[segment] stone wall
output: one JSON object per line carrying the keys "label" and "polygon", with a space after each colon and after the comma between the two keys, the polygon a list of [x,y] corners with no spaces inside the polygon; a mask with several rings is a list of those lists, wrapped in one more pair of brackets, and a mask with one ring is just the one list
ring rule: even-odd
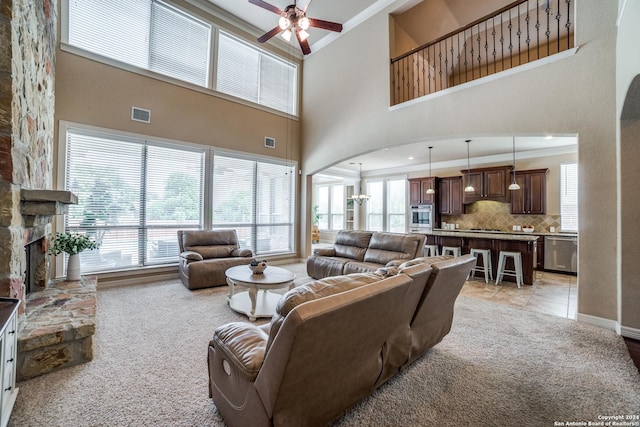
{"label": "stone wall", "polygon": [[55,0],[0,0],[0,296],[24,299],[23,281],[26,261],[24,247],[26,235],[33,234],[26,230],[20,211],[21,201],[20,189],[51,189],[52,179],[54,128],[54,74],[57,13]]}

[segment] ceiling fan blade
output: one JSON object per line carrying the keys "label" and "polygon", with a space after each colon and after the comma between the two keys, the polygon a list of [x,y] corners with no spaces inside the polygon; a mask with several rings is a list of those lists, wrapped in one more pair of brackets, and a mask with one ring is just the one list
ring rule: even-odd
{"label": "ceiling fan blade", "polygon": [[296,0],[296,7],[303,12],[306,12],[307,8],[308,8],[310,3],[311,3],[311,0]]}
{"label": "ceiling fan blade", "polygon": [[271,30],[263,35],[257,39],[258,42],[263,43],[267,41],[281,32],[282,32],[282,30],[278,25]]}
{"label": "ceiling fan blade", "polygon": [[309,44],[307,40],[302,40],[298,31],[296,31],[296,36],[300,45],[302,51],[304,55],[311,53],[311,50]]}
{"label": "ceiling fan blade", "polygon": [[249,4],[250,3],[263,8],[277,14],[282,14],[283,12],[282,10],[275,6],[265,2],[261,0],[249,0]]}
{"label": "ceiling fan blade", "polygon": [[309,18],[310,26],[313,27],[328,30],[337,32],[341,32],[343,28],[342,24],[337,23],[318,19]]}

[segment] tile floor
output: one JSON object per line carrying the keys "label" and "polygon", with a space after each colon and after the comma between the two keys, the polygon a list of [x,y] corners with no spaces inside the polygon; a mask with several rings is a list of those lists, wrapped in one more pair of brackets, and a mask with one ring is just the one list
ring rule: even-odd
{"label": "tile floor", "polygon": [[577,276],[554,273],[542,271],[537,271],[535,285],[524,285],[519,289],[513,282],[502,282],[496,286],[494,282],[485,283],[484,278],[477,273],[475,278],[470,278],[462,288],[461,294],[468,297],[481,299],[518,308],[529,311],[544,313],[572,319],[576,319],[577,305]]}

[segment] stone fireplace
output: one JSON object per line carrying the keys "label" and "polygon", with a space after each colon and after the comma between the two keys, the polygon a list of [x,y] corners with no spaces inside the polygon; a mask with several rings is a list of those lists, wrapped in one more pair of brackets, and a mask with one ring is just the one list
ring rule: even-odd
{"label": "stone fireplace", "polygon": [[96,277],[88,277],[78,282],[52,281],[47,246],[52,229],[51,222],[56,215],[65,214],[67,204],[78,202],[71,192],[53,190],[55,81],[55,56],[57,40],[57,0],[0,0],[0,297],[20,299],[19,318],[17,376],[21,380],[92,359],[92,337],[95,331]]}

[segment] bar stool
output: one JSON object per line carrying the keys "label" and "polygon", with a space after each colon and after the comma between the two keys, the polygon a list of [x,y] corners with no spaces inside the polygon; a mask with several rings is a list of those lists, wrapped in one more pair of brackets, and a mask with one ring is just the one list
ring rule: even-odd
{"label": "bar stool", "polygon": [[[523,281],[522,258],[521,253],[519,252],[500,251],[498,265],[498,271],[496,277],[496,285],[498,285],[505,275],[510,276],[514,276],[516,279],[517,287],[520,288]],[[505,269],[507,258],[513,258],[515,270],[509,270]]]}
{"label": "bar stool", "polygon": [[424,250],[424,255],[428,257],[433,256],[438,256],[439,254],[438,245],[425,245]]}
{"label": "bar stool", "polygon": [[460,257],[461,255],[461,247],[460,247],[443,246],[442,251],[442,255],[446,255],[449,253],[455,257]]}
{"label": "bar stool", "polygon": [[479,266],[477,262],[467,277],[475,277],[475,272],[483,272],[485,277],[485,282],[489,284],[489,278],[493,280],[492,266],[491,257],[491,253],[490,249],[480,249],[472,248],[469,253],[477,258],[477,259],[479,255],[482,255],[482,266]]}

